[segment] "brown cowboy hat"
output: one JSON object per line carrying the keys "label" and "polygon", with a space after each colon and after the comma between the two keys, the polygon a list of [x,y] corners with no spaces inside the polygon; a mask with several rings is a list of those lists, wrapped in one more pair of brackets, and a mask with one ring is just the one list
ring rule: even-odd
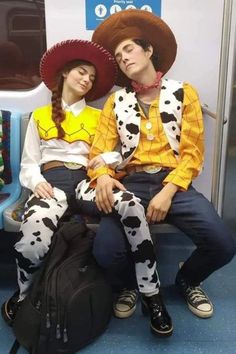
{"label": "brown cowboy hat", "polygon": [[66,40],[56,44],[46,51],[42,57],[40,63],[40,74],[43,81],[48,88],[52,89],[55,84],[56,74],[63,69],[66,64],[75,60],[82,60],[91,63],[96,69],[96,78],[92,88],[86,95],[85,97],[87,101],[95,100],[105,95],[114,85],[117,74],[117,66],[115,60],[111,54],[100,45],[91,41],[74,39],[72,40]]}
{"label": "brown cowboy hat", "polygon": [[[174,34],[166,23],[159,17],[148,11],[137,9],[130,9],[117,12],[110,16],[99,25],[93,33],[92,40],[93,41],[101,45],[114,55],[115,50],[118,44],[127,39],[144,39],[152,45],[154,52],[158,59],[158,71],[160,71],[164,74],[169,70],[175,60],[177,49],[177,45]],[[120,86],[130,86],[130,81],[119,69],[116,84]]]}

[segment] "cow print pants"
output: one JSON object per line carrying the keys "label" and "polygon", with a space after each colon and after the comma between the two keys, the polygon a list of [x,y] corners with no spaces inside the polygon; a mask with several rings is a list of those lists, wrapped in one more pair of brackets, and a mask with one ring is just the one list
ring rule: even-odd
{"label": "cow print pants", "polygon": [[65,212],[68,206],[65,192],[57,188],[54,188],[54,198],[50,199],[46,199],[36,198],[33,194],[28,200],[26,204],[26,211],[24,215],[20,230],[21,238],[15,245],[17,270],[18,283],[20,291],[20,300],[25,297],[32,282],[34,274],[38,270],[41,263],[45,257],[47,255],[53,234],[56,229],[58,222]]}
{"label": "cow print pants", "polygon": [[[140,292],[148,295],[158,293],[160,284],[156,268],[156,258],[152,241],[148,225],[146,220],[144,208],[140,203],[140,199],[130,192],[117,190],[118,191],[114,191],[114,200],[115,198],[114,208],[117,213],[122,224],[128,241],[131,247],[131,251],[135,265],[136,276],[138,287]],[[76,195],[79,200],[91,201],[95,201],[95,189],[89,187],[89,182],[85,180],[78,184],[76,191]]]}

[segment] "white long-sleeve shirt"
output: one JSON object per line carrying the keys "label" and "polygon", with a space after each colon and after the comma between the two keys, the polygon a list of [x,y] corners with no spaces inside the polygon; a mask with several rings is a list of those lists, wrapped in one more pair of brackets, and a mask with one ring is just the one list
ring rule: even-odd
{"label": "white long-sleeve shirt", "polygon": [[[23,186],[33,191],[38,183],[46,181],[41,172],[41,167],[44,163],[55,160],[60,161],[77,163],[87,167],[88,163],[88,156],[90,148],[89,144],[83,141],[78,140],[74,142],[69,143],[61,139],[56,139],[44,140],[40,138],[35,120],[32,114],[27,128],[21,162],[20,181]],[[85,107],[86,105],[85,100],[81,100],[68,107],[64,101],[61,102],[64,110],[72,112],[74,116],[78,116]],[[116,152],[102,154],[101,156],[106,163],[114,168],[121,160],[120,154]]]}

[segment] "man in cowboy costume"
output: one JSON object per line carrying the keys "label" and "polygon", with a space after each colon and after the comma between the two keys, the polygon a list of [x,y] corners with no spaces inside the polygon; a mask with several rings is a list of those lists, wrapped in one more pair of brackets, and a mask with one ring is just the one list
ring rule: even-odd
{"label": "man in cowboy costume", "polygon": [[[176,40],[171,30],[163,20],[151,13],[141,10],[132,9],[113,14],[100,24],[93,34],[92,40],[100,44],[114,55],[119,67],[119,72],[116,84],[123,88],[112,94],[105,104],[96,133],[92,148],[90,158],[104,152],[119,149],[123,160],[121,164],[115,169],[104,167],[88,171],[93,185],[96,185],[96,202],[99,209],[109,213],[112,209],[114,201],[113,196],[121,182],[126,189],[132,192],[139,198],[146,211],[146,219],[149,224],[163,221],[175,225],[192,240],[196,248],[177,273],[175,283],[185,299],[190,310],[196,315],[202,318],[210,317],[213,313],[212,303],[200,285],[211,273],[228,263],[235,254],[235,243],[231,235],[209,201],[192,187],[192,181],[201,172],[204,152],[203,120],[198,95],[194,88],[188,83],[163,78],[175,60],[177,48]],[[111,234],[96,238],[94,251],[99,263],[108,269],[121,255],[126,256],[124,239],[114,239]],[[129,308],[136,308],[133,299],[120,295],[115,306],[117,316],[123,311],[126,305],[128,316],[132,313]],[[132,227],[139,228],[139,222]],[[143,232],[149,232],[147,227]],[[117,272],[122,269],[117,266]]]}

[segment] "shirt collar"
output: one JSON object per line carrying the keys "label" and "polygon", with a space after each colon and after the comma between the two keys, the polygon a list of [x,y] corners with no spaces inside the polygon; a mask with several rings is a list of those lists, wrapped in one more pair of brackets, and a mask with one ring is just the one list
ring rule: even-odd
{"label": "shirt collar", "polygon": [[69,105],[62,99],[62,108],[66,111],[72,112],[74,116],[78,116],[81,112],[86,106],[86,103],[84,98],[79,101],[74,103],[75,104]]}

